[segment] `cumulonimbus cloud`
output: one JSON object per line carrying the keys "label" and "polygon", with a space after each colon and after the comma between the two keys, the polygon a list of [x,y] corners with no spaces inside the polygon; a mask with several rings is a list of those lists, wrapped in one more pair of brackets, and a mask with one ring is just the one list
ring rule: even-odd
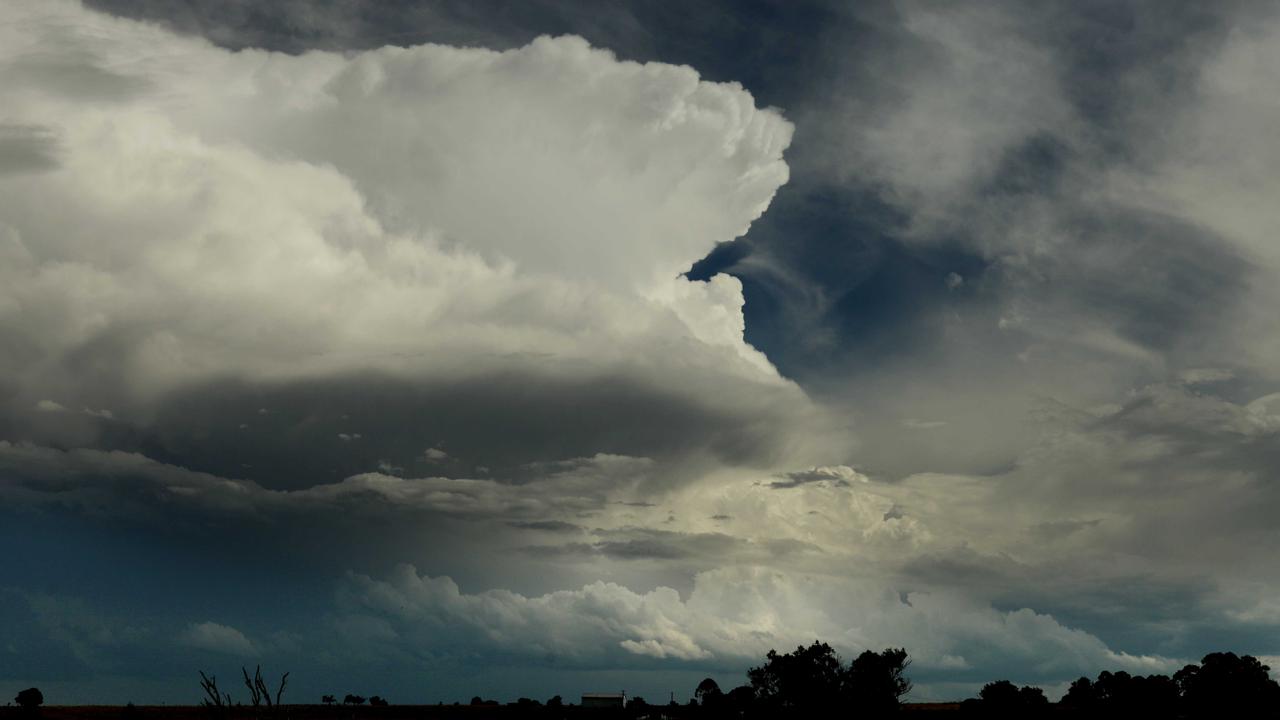
{"label": "cumulonimbus cloud", "polygon": [[110,18],[61,1],[6,6],[0,63],[9,152],[0,154],[0,275],[0,369],[28,414],[37,401],[109,409],[122,420],[143,422],[163,394],[225,378],[282,382],[364,371],[440,381],[494,373],[569,378],[616,376],[650,384],[681,384],[680,392],[713,400],[734,383],[765,388],[777,402],[804,404],[801,395],[743,337],[741,285],[728,275],[693,283],[679,275],[714,245],[743,233],[789,174],[782,158],[792,127],[775,110],[759,109],[741,86],[703,82],[689,67],[623,62],[575,37],[545,38],[507,52],[434,46],[292,56],[253,50],[231,52],[142,23]]}

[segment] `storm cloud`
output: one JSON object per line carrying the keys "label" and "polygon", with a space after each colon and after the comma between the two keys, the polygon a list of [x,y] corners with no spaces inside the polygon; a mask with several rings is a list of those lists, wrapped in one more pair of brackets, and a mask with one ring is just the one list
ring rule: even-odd
{"label": "storm cloud", "polygon": [[1273,517],[1280,506],[1280,342],[1274,160],[1280,17],[1259,4],[1119,3],[701,3],[697,10],[619,1],[590,5],[542,0],[502,13],[483,3],[49,1],[7,3],[0,18],[0,538],[15,564],[0,586],[0,680],[38,684],[59,701],[190,701],[194,670],[266,662],[311,696],[344,678],[406,701],[574,694],[602,681],[657,696],[710,675],[731,684],[767,650],[822,638],[845,654],[905,645],[920,699],[954,699],[999,676],[1049,688],[1104,668],[1163,673],[1216,648],[1277,656]]}

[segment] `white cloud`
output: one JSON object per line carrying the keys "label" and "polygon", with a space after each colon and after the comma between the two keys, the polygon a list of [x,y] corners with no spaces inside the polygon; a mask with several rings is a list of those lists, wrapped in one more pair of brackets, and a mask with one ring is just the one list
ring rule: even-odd
{"label": "white cloud", "polygon": [[[689,67],[623,62],[575,37],[542,38],[507,53],[429,45],[352,54],[231,52],[148,25],[108,17],[57,1],[6,5],[0,14],[0,100],[17,121],[58,138],[57,168],[0,176],[0,245],[11,262],[0,263],[0,338],[21,348],[0,358],[6,376],[21,377],[29,403],[54,391],[94,408],[109,404],[118,418],[141,417],[163,392],[225,377],[289,382],[372,370],[416,381],[453,379],[499,372],[577,378],[607,376],[678,388],[679,394],[716,406],[729,393],[761,406],[806,407],[805,397],[743,340],[742,286],[729,276],[695,283],[678,276],[711,248],[744,232],[788,176],[783,156],[792,126],[737,85],[703,82]],[[65,359],[80,352],[95,355],[93,374],[67,373]]]}
{"label": "white cloud", "polygon": [[408,645],[429,641],[442,651],[453,646],[484,647],[490,652],[554,659],[565,664],[588,663],[599,668],[641,666],[646,658],[712,661],[723,667],[737,667],[766,653],[823,638],[846,655],[866,649],[906,646],[917,668],[938,670],[973,664],[1008,663],[1028,679],[1120,667],[1136,671],[1169,670],[1176,661],[1114,652],[1093,636],[1026,609],[1002,612],[952,596],[915,592],[902,597],[891,588],[874,582],[746,567],[720,569],[699,574],[687,599],[665,586],[642,594],[608,581],[532,597],[501,590],[464,594],[450,578],[424,576],[405,564],[384,580],[353,574],[343,594],[344,609],[355,617],[377,617],[390,623],[386,641]]}
{"label": "white cloud", "polygon": [[190,625],[182,636],[182,642],[191,647],[246,658],[256,654],[257,650],[253,642],[239,630],[229,626],[209,621]]}
{"label": "white cloud", "polygon": [[1227,381],[1235,378],[1235,372],[1229,369],[1221,368],[1192,368],[1179,373],[1179,379],[1184,382],[1192,385],[1218,383]]}
{"label": "white cloud", "polygon": [[1280,656],[1272,655],[1260,655],[1257,659],[1270,668],[1270,674],[1272,678],[1280,680]]}

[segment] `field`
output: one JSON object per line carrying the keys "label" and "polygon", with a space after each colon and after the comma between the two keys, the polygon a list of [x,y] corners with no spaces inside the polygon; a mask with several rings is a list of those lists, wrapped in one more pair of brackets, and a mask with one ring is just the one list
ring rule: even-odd
{"label": "field", "polygon": [[[537,718],[544,720],[606,718],[623,715],[612,711],[567,707],[554,711],[544,708],[529,709],[515,706],[492,706],[444,705],[369,707],[306,705],[289,705],[276,712],[256,712],[251,707],[232,708],[220,720],[254,720],[276,718],[283,720],[346,720],[355,719],[386,720],[471,720]],[[49,720],[210,720],[215,717],[205,708],[197,706],[139,706],[128,708],[117,706],[50,706],[41,708],[37,716],[14,707],[0,707],[0,720],[28,720],[33,717]],[[904,705],[901,716],[912,717],[954,713],[959,710],[959,703],[917,703]],[[664,715],[665,708],[654,708],[650,718],[680,718],[690,714],[679,709]]]}

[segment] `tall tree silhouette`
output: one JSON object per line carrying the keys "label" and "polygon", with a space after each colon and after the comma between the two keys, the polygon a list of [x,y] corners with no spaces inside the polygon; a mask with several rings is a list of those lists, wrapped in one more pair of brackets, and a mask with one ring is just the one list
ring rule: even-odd
{"label": "tall tree silhouette", "polygon": [[1280,704],[1280,685],[1270,678],[1268,666],[1249,655],[1237,656],[1229,651],[1207,654],[1198,665],[1188,665],[1174,675],[1174,681],[1181,692],[1184,710],[1193,717],[1249,717],[1264,711],[1275,713]]}

